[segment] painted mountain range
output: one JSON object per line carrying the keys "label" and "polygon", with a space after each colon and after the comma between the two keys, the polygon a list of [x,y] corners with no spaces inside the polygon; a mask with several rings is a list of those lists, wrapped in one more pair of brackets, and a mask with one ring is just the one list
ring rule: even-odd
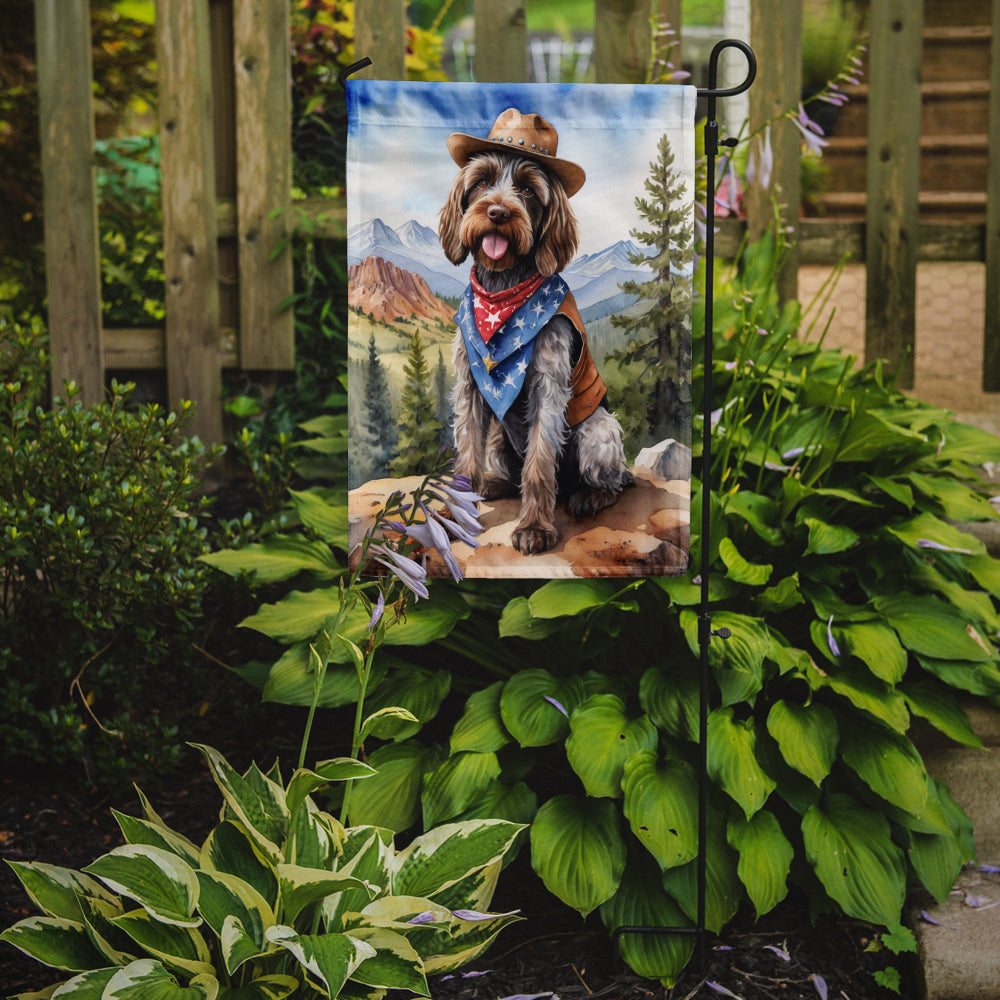
{"label": "painted mountain range", "polygon": [[[412,219],[396,230],[379,219],[371,219],[348,232],[348,265],[356,265],[370,257],[377,257],[423,279],[431,291],[439,296],[459,298],[468,283],[469,261],[455,267],[444,257],[436,232]],[[639,269],[629,261],[629,254],[642,251],[637,244],[623,239],[599,252],[580,256],[561,272],[573,293],[585,322],[623,309],[634,300],[620,292],[619,284],[626,280],[649,280],[649,269]]]}
{"label": "painted mountain range", "polygon": [[401,268],[379,256],[369,256],[360,263],[348,265],[348,304],[380,321],[388,321],[415,316],[439,320],[447,325],[452,325],[454,308],[449,306],[431,291],[423,277]]}

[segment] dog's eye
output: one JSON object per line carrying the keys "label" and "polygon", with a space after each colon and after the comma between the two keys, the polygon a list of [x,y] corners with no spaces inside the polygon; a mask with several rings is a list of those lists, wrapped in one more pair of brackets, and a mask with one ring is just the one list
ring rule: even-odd
{"label": "dog's eye", "polygon": [[533,188],[526,186],[522,186],[517,189],[520,194],[525,198],[529,199],[535,196],[535,192]]}
{"label": "dog's eye", "polygon": [[488,189],[489,185],[488,181],[484,179],[480,179],[475,186],[476,189],[483,190]]}

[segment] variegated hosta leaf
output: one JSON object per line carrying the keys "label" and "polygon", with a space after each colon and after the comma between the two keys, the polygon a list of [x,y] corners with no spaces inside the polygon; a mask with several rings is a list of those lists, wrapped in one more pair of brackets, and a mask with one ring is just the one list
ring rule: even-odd
{"label": "variegated hosta leaf", "polygon": [[232,821],[224,821],[215,827],[201,848],[200,868],[205,871],[217,871],[234,876],[251,885],[273,908],[277,905],[278,893],[277,875],[272,864],[250,836],[243,825]]}
{"label": "variegated hosta leaf", "polygon": [[[705,927],[717,934],[733,916],[745,894],[737,873],[737,857],[726,841],[725,822],[721,814],[714,811],[709,813],[707,829],[706,864]],[[663,887],[678,903],[687,916],[693,921],[697,919],[698,899],[697,859],[684,865],[670,869],[662,874]]]}
{"label": "variegated hosta leaf", "polygon": [[277,868],[279,879],[282,909],[285,919],[294,921],[304,908],[329,896],[347,889],[360,889],[369,893],[369,899],[375,894],[361,879],[335,871],[325,871],[293,865],[281,864]]}
{"label": "variegated hosta leaf", "polygon": [[237,987],[222,987],[217,1000],[284,1000],[292,995],[300,987],[300,980],[288,975],[274,974],[260,977],[247,984]]}
{"label": "variegated hosta leaf", "polygon": [[75,870],[38,862],[8,861],[9,865],[36,907],[46,915],[79,921],[83,916],[79,900],[81,896],[89,896],[113,903],[117,900],[96,879]]}
{"label": "variegated hosta leaf", "polygon": [[139,950],[133,941],[112,922],[124,912],[120,902],[110,903],[105,900],[88,896],[80,898],[84,921],[92,942],[105,958],[105,964],[123,966],[140,957]]}
{"label": "variegated hosta leaf", "polygon": [[756,752],[756,735],[753,718],[742,721],[734,720],[732,707],[713,709],[708,720],[708,733],[707,762],[709,777],[739,804],[748,818],[761,808],[777,784],[758,763]]}
{"label": "variegated hosta leaf", "polygon": [[20,921],[0,933],[0,941],[5,941],[42,963],[54,968],[75,972],[102,967],[107,963],[95,949],[82,923],[64,918],[35,916]]}
{"label": "variegated hosta leaf", "polygon": [[[380,717],[378,732],[380,738],[400,741],[414,736],[423,725],[435,717],[451,686],[451,673],[444,670],[431,670],[412,668],[394,670],[367,698],[366,707],[373,712],[385,709],[405,709],[412,718]],[[396,632],[395,626],[388,634]]]}
{"label": "variegated hosta leaf", "polygon": [[[638,856],[630,859],[616,893],[600,907],[600,915],[607,930],[613,933],[618,927],[687,927],[693,924],[663,888],[654,862]],[[618,945],[621,956],[637,974],[671,986],[690,959],[694,945],[694,936],[689,934],[642,934],[621,934]]]}
{"label": "variegated hosta leaf", "polygon": [[172,852],[143,844],[126,844],[113,850],[86,867],[85,871],[98,877],[113,891],[136,901],[152,916],[161,922],[186,927],[196,927],[201,921],[195,913],[199,891],[198,880],[192,867]]}
{"label": "variegated hosta leaf", "polygon": [[686,863],[698,854],[698,825],[697,812],[698,790],[696,778],[689,764],[675,760],[661,761],[653,750],[635,753],[625,764],[622,783],[624,794],[624,813],[636,837],[657,861],[662,870]]}
{"label": "variegated hosta leaf", "polygon": [[522,919],[517,912],[498,914],[478,914],[475,919],[466,919],[464,915],[470,912],[463,910],[452,910],[454,920],[451,931],[431,954],[425,957],[424,966],[426,974],[439,974],[457,969],[478,958],[490,945],[503,928]]}
{"label": "variegated hosta leaf", "polygon": [[465,877],[500,860],[510,848],[522,826],[501,820],[484,820],[446,824],[419,836],[394,858],[391,880],[393,894],[412,895],[432,898]]}
{"label": "variegated hosta leaf", "polygon": [[737,872],[759,917],[768,912],[788,894],[787,879],[794,854],[794,849],[783,833],[775,816],[766,810],[761,810],[750,819],[736,817],[729,822],[727,830],[728,843],[740,853]]}
{"label": "variegated hosta leaf", "polygon": [[625,710],[625,703],[615,695],[593,695],[575,709],[570,720],[571,733],[566,742],[566,754],[571,767],[581,780],[587,794],[594,797],[618,798],[622,795],[621,787],[623,767],[627,759],[639,750],[654,750],[658,741],[658,731],[648,715],[629,720]]}
{"label": "variegated hosta leaf", "polygon": [[510,742],[511,738],[503,724],[500,708],[500,696],[504,685],[502,681],[498,681],[471,695],[468,699],[462,716],[455,725],[451,736],[450,749],[452,754],[462,751],[495,752]]}
{"label": "variegated hosta leaf", "polygon": [[36,998],[49,997],[59,1000],[101,1000],[106,986],[119,970],[117,966],[88,971],[73,977],[60,985],[53,991],[51,987],[43,993],[21,994],[20,998],[32,997]]}
{"label": "variegated hosta leaf", "polygon": [[792,767],[809,778],[818,786],[830,772],[835,758],[839,737],[839,731],[833,712],[826,706],[815,701],[806,706],[778,699],[772,706],[767,719],[767,730],[778,743],[783,758]]}
{"label": "variegated hosta leaf", "polygon": [[338,861],[337,869],[341,874],[350,875],[360,880],[367,888],[347,889],[324,899],[322,905],[324,925],[327,930],[343,930],[342,920],[344,913],[361,911],[371,901],[371,891],[384,892],[389,886],[392,849],[391,832],[372,827],[354,827],[347,830],[342,853]]}
{"label": "variegated hosta leaf", "polygon": [[194,929],[160,922],[150,916],[145,910],[138,909],[114,918],[111,922],[123,931],[148,953],[159,959],[169,967],[181,970],[190,975],[208,974],[213,972],[210,952],[202,935]]}
{"label": "variegated hosta leaf", "polygon": [[246,828],[269,860],[276,864],[281,854],[279,846],[286,836],[289,817],[283,788],[253,768],[243,777],[231,767],[222,755],[212,748],[204,745],[194,744],[206,757],[216,783],[229,809]]}
{"label": "variegated hosta leaf", "polygon": [[353,758],[337,758],[319,763],[313,770],[303,768],[296,770],[289,783],[285,795],[286,806],[289,814],[294,815],[308,796],[330,782],[371,777],[377,773],[373,767]]}
{"label": "variegated hosta leaf", "polygon": [[[198,908],[205,920],[219,938],[223,941],[225,924],[230,920],[238,921],[239,927],[229,929],[230,946],[235,941],[239,943],[238,957],[232,946],[224,949],[226,954],[227,970],[231,975],[244,960],[266,950],[265,930],[276,922],[273,910],[264,898],[248,883],[226,873],[198,871],[200,894]],[[250,955],[246,954],[243,938],[249,938],[254,952]],[[236,964],[230,963],[232,957]]]}
{"label": "variegated hosta leaf", "polygon": [[429,828],[454,818],[478,799],[500,774],[501,769],[495,753],[461,752],[450,756],[434,771],[426,775],[421,798],[424,826]]}
{"label": "variegated hosta leaf", "polygon": [[832,794],[819,804],[810,808],[803,819],[802,827],[806,856],[826,890],[848,916],[883,925],[892,925],[899,922],[905,891],[905,866],[901,849],[893,843],[889,824],[882,813],[867,807],[846,794]]}
{"label": "variegated hosta leaf", "polygon": [[311,799],[307,799],[304,805],[295,812],[290,832],[289,841],[285,846],[286,861],[305,867],[330,870],[334,868],[345,836],[344,829],[334,817],[317,809]]}
{"label": "variegated hosta leaf", "polygon": [[352,938],[366,942],[375,950],[375,955],[363,961],[351,975],[352,980],[372,987],[407,990],[420,996],[430,996],[421,957],[403,935],[389,929],[362,925],[349,932]]}
{"label": "variegated hosta leaf", "polygon": [[218,1000],[219,984],[213,975],[197,976],[185,987],[180,986],[174,976],[158,962],[143,958],[116,972],[105,988],[102,1000]]}
{"label": "variegated hosta leaf", "polygon": [[[500,873],[506,860],[505,856],[488,865],[473,872],[434,895],[435,901],[452,910],[467,908],[483,911],[489,910],[498,882]],[[515,840],[519,839],[525,828],[522,827]]]}
{"label": "variegated hosta leaf", "polygon": [[541,806],[532,825],[530,836],[533,867],[553,894],[585,916],[614,894],[619,885],[626,861],[626,848],[620,829],[616,804],[608,800],[561,795],[550,799]]}
{"label": "variegated hosta leaf", "polygon": [[375,956],[375,949],[365,942],[342,933],[333,933],[318,935],[298,935],[290,926],[276,925],[266,932],[270,942],[289,951],[312,980],[326,989],[331,997],[337,996],[347,980],[364,961]]}
{"label": "variegated hosta leaf", "polygon": [[569,716],[585,695],[582,679],[578,677],[561,679],[542,669],[528,669],[517,673],[505,683],[500,699],[501,715],[504,726],[523,747],[548,745],[564,738],[569,731]]}
{"label": "variegated hosta leaf", "polygon": [[184,836],[162,825],[150,821],[129,816],[113,809],[111,810],[127,842],[131,844],[142,844],[159,848],[173,853],[193,867],[197,866],[200,852],[199,848]]}

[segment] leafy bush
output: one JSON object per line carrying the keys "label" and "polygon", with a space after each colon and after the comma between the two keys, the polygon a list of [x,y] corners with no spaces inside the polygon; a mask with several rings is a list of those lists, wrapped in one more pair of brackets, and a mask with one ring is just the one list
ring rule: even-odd
{"label": "leafy bush", "polygon": [[[762,915],[796,886],[808,894],[815,912],[832,909],[888,927],[903,940],[899,916],[908,883],[918,882],[943,899],[973,848],[969,821],[943,785],[929,778],[908,733],[912,717],[921,717],[961,744],[979,745],[956,695],[999,696],[1000,563],[951,522],[995,517],[974,467],[1000,458],[1000,441],[896,391],[877,363],[855,370],[852,359],[796,337],[804,322],[797,302],[779,309],[772,280],[782,252],[769,238],[745,250],[737,269],[717,288],[714,377],[721,406],[713,413],[711,624],[733,634],[710,644],[708,927],[718,931],[746,900]],[[441,587],[394,631],[400,658],[372,680],[368,701],[406,707],[423,725],[435,716],[452,682],[473,691],[450,735],[447,754],[417,738],[420,724],[400,725],[368,758],[380,773],[355,789],[351,818],[398,830],[486,816],[531,823],[532,862],[550,891],[583,914],[598,910],[609,929],[635,924],[688,925],[696,918],[699,580],[690,577],[617,583],[601,580],[553,581],[516,595],[494,582],[468,581],[460,594]],[[242,555],[297,588],[244,623],[290,645],[278,664],[257,673],[267,699],[303,704],[311,693],[307,649],[334,591],[289,534]],[[691,955],[690,938],[625,936],[622,953],[638,972],[671,982]],[[324,704],[350,704],[357,683],[347,658],[325,679]],[[406,644],[447,642],[452,673],[407,662]],[[702,486],[694,481],[691,566],[700,566]],[[705,381],[696,344],[693,398],[697,410]],[[279,549],[292,560],[278,568]]]}
{"label": "leafy bush", "polygon": [[317,807],[310,795],[331,782],[368,779],[373,769],[351,758],[339,758],[297,770],[285,786],[276,767],[264,774],[255,764],[241,776],[216,750],[201,746],[225,803],[220,820],[200,847],[165,824],[142,795],[143,819],[114,813],[127,841],[79,872],[46,864],[14,862],[11,866],[42,915],[25,919],[4,931],[0,938],[55,969],[78,974],[59,987],[59,996],[97,997],[184,996],[230,1000],[295,997],[379,997],[396,988],[429,997],[426,974],[449,971],[474,959],[517,914],[487,912],[504,857],[522,828],[502,821],[449,824],[397,850],[389,830],[362,826],[347,828]]}
{"label": "leafy bush", "polygon": [[[0,730],[5,759],[63,764],[81,758],[106,774],[151,754],[175,753],[176,735],[167,719],[159,720],[148,684],[153,674],[162,682],[191,665],[188,640],[197,622],[207,574],[197,559],[208,547],[197,518],[205,503],[194,499],[199,475],[209,457],[203,445],[185,434],[187,404],[177,416],[153,406],[130,409],[130,387],[113,384],[105,403],[83,407],[74,386],[67,385],[67,398],[46,410],[39,405],[46,389],[41,324],[0,324],[0,450],[5,458],[0,464],[0,668],[4,676]],[[133,701],[144,689],[151,697],[139,719]]]}

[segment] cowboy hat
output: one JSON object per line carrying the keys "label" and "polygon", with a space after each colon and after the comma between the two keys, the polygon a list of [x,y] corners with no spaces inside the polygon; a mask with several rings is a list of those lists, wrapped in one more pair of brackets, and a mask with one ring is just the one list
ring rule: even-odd
{"label": "cowboy hat", "polygon": [[487,138],[483,139],[463,133],[453,133],[448,136],[447,143],[450,154],[459,166],[465,166],[473,153],[495,150],[500,146],[520,155],[539,160],[562,181],[568,197],[574,195],[582,186],[586,178],[585,171],[578,165],[570,161],[557,158],[558,135],[552,125],[539,115],[532,113],[523,115],[514,108],[509,108],[498,116]]}

